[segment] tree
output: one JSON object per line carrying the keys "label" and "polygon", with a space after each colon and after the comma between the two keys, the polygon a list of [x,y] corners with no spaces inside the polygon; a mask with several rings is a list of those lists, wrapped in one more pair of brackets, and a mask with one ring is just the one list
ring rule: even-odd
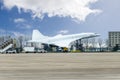
{"label": "tree", "polygon": [[90,38],[89,42],[90,46],[89,45],[90,51],[96,51],[95,46],[96,48],[96,42],[95,38]]}
{"label": "tree", "polygon": [[99,38],[98,40],[98,44],[100,48],[100,51],[102,51],[102,49],[103,39]]}
{"label": "tree", "polygon": [[109,49],[109,40],[107,39],[105,39],[105,44],[108,51]]}
{"label": "tree", "polygon": [[90,41],[90,42],[92,46],[92,48],[95,48],[96,44],[96,42],[95,38],[91,38]]}
{"label": "tree", "polygon": [[82,42],[85,48],[85,51],[87,51],[89,47],[89,40],[87,39],[83,39]]}
{"label": "tree", "polygon": [[19,36],[18,39],[20,44],[20,48],[24,47],[23,46],[23,36]]}

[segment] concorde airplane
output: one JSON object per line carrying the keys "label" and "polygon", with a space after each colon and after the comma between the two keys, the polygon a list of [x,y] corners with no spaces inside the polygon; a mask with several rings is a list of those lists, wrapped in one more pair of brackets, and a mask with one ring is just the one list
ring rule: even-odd
{"label": "concorde airplane", "polygon": [[33,30],[32,36],[32,40],[28,41],[29,42],[36,42],[41,43],[52,44],[56,45],[60,47],[69,47],[69,44],[74,41],[80,39],[86,38],[90,38],[99,36],[99,34],[95,33],[81,33],[77,34],[65,35],[60,34],[53,37],[50,37],[42,35],[39,31],[40,30]]}

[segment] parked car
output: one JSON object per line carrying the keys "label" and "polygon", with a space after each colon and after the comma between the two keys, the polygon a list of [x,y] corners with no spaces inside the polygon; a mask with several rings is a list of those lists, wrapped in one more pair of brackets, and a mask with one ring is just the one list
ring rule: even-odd
{"label": "parked car", "polygon": [[28,53],[35,53],[36,51],[35,52],[35,47],[24,47],[23,50],[23,52]]}
{"label": "parked car", "polygon": [[16,49],[13,49],[11,48],[7,50],[6,53],[17,53]]}
{"label": "parked car", "polygon": [[43,49],[36,49],[36,52],[39,53],[47,53],[47,51]]}

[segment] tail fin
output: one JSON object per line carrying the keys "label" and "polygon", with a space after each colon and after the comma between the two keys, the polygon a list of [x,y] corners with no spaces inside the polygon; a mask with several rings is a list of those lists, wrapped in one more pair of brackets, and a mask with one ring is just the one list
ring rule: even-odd
{"label": "tail fin", "polygon": [[45,36],[41,34],[38,30],[33,30],[32,36],[32,40],[38,40],[46,38],[45,37]]}

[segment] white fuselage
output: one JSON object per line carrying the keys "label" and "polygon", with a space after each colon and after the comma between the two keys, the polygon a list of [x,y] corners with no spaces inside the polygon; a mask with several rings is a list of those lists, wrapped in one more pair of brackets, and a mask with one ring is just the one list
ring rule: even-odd
{"label": "white fuselage", "polygon": [[86,38],[90,38],[94,37],[99,36],[99,34],[93,33],[82,33],[78,34],[64,35],[60,35],[62,34],[52,37],[43,36],[38,30],[33,30],[32,38],[33,39],[29,41],[32,42],[38,42],[42,43],[51,44],[57,45],[61,47],[68,47],[70,43],[76,40]]}

